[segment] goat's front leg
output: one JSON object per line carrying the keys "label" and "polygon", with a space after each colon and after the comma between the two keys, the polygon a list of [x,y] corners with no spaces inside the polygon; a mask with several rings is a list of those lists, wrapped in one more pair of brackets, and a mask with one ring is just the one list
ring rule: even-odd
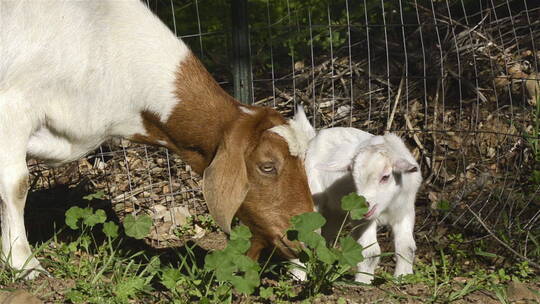
{"label": "goat's front leg", "polygon": [[15,94],[9,96],[0,94],[0,189],[1,211],[2,249],[2,260],[8,263],[12,268],[23,271],[20,276],[30,279],[38,275],[38,270],[42,270],[40,264],[33,256],[27,240],[24,218],[24,210],[28,188],[29,175],[26,163],[26,152],[29,135],[31,131],[28,114],[18,110],[17,106],[21,106],[22,101],[17,99]]}
{"label": "goat's front leg", "polygon": [[379,244],[377,240],[377,224],[375,220],[371,220],[367,225],[369,225],[362,231],[364,232],[359,232],[360,235],[357,241],[364,249],[362,253],[364,257],[364,260],[358,264],[358,271],[355,277],[355,281],[368,284],[371,283],[374,277],[374,272],[379,262],[380,258],[381,250]]}
{"label": "goat's front leg", "polygon": [[413,266],[416,248],[415,240],[413,236],[414,220],[414,210],[405,215],[402,219],[391,225],[393,234],[396,257],[396,266],[394,274],[395,278],[400,276],[413,273]]}
{"label": "goat's front leg", "polygon": [[[2,199],[1,210],[2,250],[2,257],[12,268],[20,270],[30,270],[39,266],[39,262],[35,258],[31,257],[31,251],[27,240],[24,219],[24,209],[28,185],[28,172],[25,162],[17,164],[4,165],[0,160],[0,195]],[[22,274],[32,279],[36,274]]]}

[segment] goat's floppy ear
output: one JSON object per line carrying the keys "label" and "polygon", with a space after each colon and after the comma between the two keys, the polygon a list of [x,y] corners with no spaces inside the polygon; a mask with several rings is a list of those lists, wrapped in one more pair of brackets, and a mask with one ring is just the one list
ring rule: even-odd
{"label": "goat's floppy ear", "polygon": [[243,148],[242,149],[240,144],[225,140],[218,149],[216,155],[210,165],[204,170],[203,177],[203,195],[205,199],[210,213],[222,230],[228,234],[230,233],[232,219],[243,202],[249,190],[249,186]]}
{"label": "goat's floppy ear", "polygon": [[416,172],[418,171],[418,167],[414,164],[403,158],[400,158],[393,162],[393,171],[404,173],[411,173]]}

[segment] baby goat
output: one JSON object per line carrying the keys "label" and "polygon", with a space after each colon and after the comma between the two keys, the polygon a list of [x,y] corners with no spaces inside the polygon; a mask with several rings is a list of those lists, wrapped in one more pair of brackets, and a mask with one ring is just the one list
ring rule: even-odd
{"label": "baby goat", "polygon": [[294,119],[313,138],[310,142],[305,161],[309,185],[317,208],[328,221],[322,229],[322,234],[329,243],[334,241],[346,213],[342,210],[340,201],[343,196],[353,192],[365,197],[370,209],[365,215],[365,219],[354,223],[361,226],[352,231],[353,235],[364,249],[364,261],[358,264],[358,272],[355,278],[358,282],[371,283],[381,250],[376,237],[378,225],[388,225],[392,228],[397,261],[394,276],[398,276],[412,273],[414,256],[416,248],[413,233],[415,214],[415,198],[422,181],[419,166],[401,139],[395,135],[390,133],[383,136],[377,136],[352,128],[332,128],[321,130],[316,134],[301,107]]}
{"label": "baby goat", "polygon": [[216,82],[183,42],[178,39],[140,0],[89,0],[85,1],[0,1],[0,195],[1,201],[2,257],[11,267],[22,270],[27,278],[35,277],[42,268],[31,252],[27,239],[23,217],[28,185],[27,155],[55,164],[76,160],[97,147],[108,138],[121,137],[148,144],[164,146],[179,154],[195,171],[203,176],[203,193],[210,212],[222,229],[227,233],[235,215],[250,228],[253,235],[248,255],[256,260],[262,248],[273,245],[284,257],[293,258],[295,243],[289,243],[283,236],[292,216],[314,210],[302,160],[308,140],[305,134],[272,109],[242,105],[225,92]]}

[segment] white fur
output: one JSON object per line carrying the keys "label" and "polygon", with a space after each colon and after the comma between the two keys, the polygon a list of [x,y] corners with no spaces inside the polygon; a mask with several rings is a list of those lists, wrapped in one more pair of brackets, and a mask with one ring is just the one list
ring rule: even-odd
{"label": "white fur", "polygon": [[296,156],[304,158],[308,147],[309,141],[314,135],[314,132],[308,122],[309,127],[307,129],[303,119],[295,117],[294,119],[290,119],[287,124],[276,126],[269,130],[273,132],[284,138],[288,144],[290,152],[292,156]]}
{"label": "white fur", "polygon": [[167,142],[163,140],[156,140],[156,143],[162,146],[166,146],[167,144]]}
{"label": "white fur", "polygon": [[254,115],[255,113],[256,112],[244,106],[239,106],[240,111],[241,111],[246,114],[250,115]]}
{"label": "white fur", "polygon": [[3,257],[13,268],[28,270],[27,277],[32,278],[37,274],[31,269],[41,269],[37,260],[31,256],[25,232],[23,217],[25,199],[15,191],[27,176],[26,155],[46,160],[55,165],[77,159],[96,147],[106,139],[113,136],[127,137],[145,133],[140,116],[140,111],[147,110],[157,114],[165,122],[178,102],[173,95],[174,89],[175,71],[189,52],[188,48],[156,17],[139,0],[113,0],[109,1],[0,1],[0,196],[2,200],[2,243]]}
{"label": "white fur", "polygon": [[[317,208],[327,220],[327,224],[322,228],[322,233],[328,242],[333,242],[345,216],[345,212],[341,208],[341,198],[353,191],[365,197],[373,214],[367,218],[353,223],[362,226],[353,231],[353,235],[364,248],[363,254],[366,260],[358,264],[358,272],[355,278],[358,282],[370,283],[379,260],[380,250],[376,235],[378,225],[388,225],[392,228],[397,262],[394,275],[398,276],[412,273],[414,256],[416,248],[413,233],[415,214],[414,206],[416,194],[421,184],[422,179],[419,166],[401,139],[393,134],[377,136],[352,128],[331,128],[320,131],[309,143],[305,163],[310,188]],[[388,176],[387,182],[381,182],[382,176]],[[303,124],[309,124],[306,118]]]}

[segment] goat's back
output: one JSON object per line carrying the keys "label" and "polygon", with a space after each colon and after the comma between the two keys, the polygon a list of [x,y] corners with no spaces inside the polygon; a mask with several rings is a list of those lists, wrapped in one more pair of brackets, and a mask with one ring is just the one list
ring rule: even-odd
{"label": "goat's back", "polygon": [[178,66],[189,52],[188,48],[156,17],[139,0],[114,1],[0,1],[0,91],[13,91],[24,96],[25,107],[36,114],[36,120],[46,120],[59,133],[68,132],[75,125],[80,126],[79,135],[85,136],[88,129],[122,136],[133,131],[126,128],[127,123],[136,126],[140,122],[128,122],[139,116],[141,109],[149,110],[166,119],[176,104],[174,81]]}
{"label": "goat's back", "polygon": [[[92,102],[103,99],[112,100],[111,94],[116,100],[128,91],[133,96],[144,97],[163,89],[161,80],[167,77],[174,79],[175,70],[183,57],[188,51],[187,47],[171,33],[169,29],[138,0],[118,1],[0,1],[0,90],[12,87],[21,87],[25,89],[61,88],[65,95],[81,93],[97,95]],[[158,88],[150,86],[154,83]]]}

